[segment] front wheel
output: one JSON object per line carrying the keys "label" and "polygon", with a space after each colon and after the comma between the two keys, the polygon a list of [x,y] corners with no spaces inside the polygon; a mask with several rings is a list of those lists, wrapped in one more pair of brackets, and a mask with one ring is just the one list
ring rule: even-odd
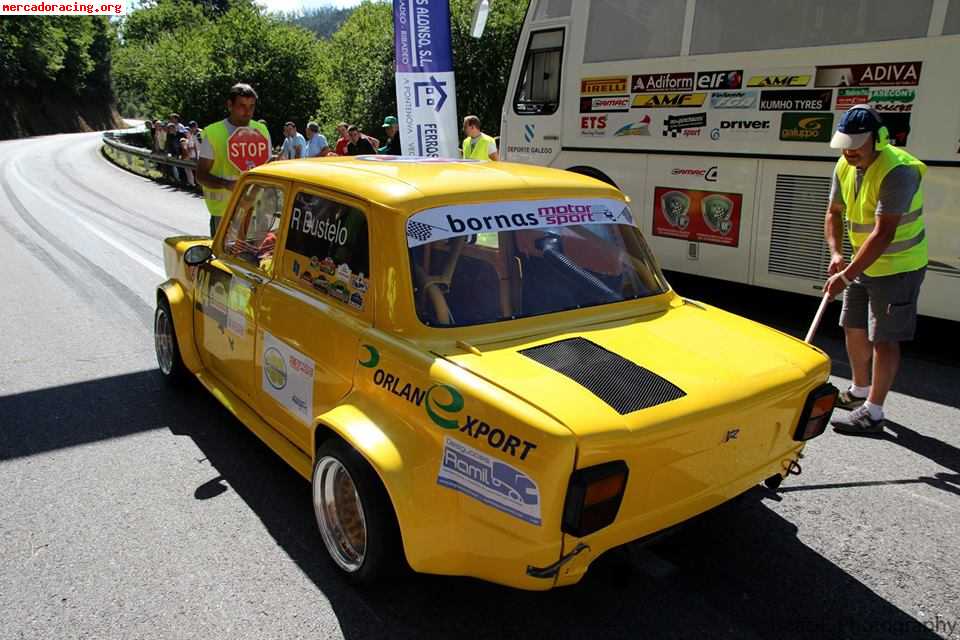
{"label": "front wheel", "polygon": [[164,296],[160,296],[155,313],[154,328],[154,337],[156,354],[160,372],[167,382],[175,385],[183,382],[187,377],[187,370],[183,363],[180,353],[171,311],[169,304]]}
{"label": "front wheel", "polygon": [[318,448],[313,474],[313,504],[318,525],[324,544],[331,559],[340,571],[351,581],[360,584],[370,584],[395,573],[401,565],[403,551],[396,519],[388,497],[378,477],[363,458],[342,440],[331,438]]}

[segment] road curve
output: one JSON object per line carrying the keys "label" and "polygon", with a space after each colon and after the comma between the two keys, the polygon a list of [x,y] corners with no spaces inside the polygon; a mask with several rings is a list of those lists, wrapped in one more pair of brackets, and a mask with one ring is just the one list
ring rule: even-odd
{"label": "road curve", "polygon": [[[75,134],[0,142],[0,292],[0,612],[0,638],[453,638],[765,638],[769,637],[960,638],[960,432],[960,379],[954,358],[929,342],[908,353],[904,378],[889,404],[894,424],[889,438],[859,441],[829,433],[809,446],[802,476],[788,480],[779,498],[758,490],[695,521],[643,553],[614,552],[599,560],[581,585],[543,594],[519,592],[466,579],[415,575],[370,591],[346,585],[326,561],[311,512],[309,487],[199,388],[173,393],[159,382],[151,334],[156,285],[162,280],[161,239],[172,234],[205,234],[208,218],[200,198],[128,173],[102,159],[98,134]],[[705,286],[702,295],[797,335],[817,302],[801,297]],[[825,326],[821,340],[845,374],[837,330]]]}

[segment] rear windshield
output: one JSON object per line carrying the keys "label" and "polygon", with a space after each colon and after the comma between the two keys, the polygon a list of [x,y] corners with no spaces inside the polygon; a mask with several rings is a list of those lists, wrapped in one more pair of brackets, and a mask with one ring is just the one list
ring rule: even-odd
{"label": "rear windshield", "polygon": [[436,208],[414,214],[406,223],[416,309],[421,322],[431,326],[448,327],[475,325],[620,302],[664,293],[668,288],[628,207],[621,200],[595,199],[512,201]]}

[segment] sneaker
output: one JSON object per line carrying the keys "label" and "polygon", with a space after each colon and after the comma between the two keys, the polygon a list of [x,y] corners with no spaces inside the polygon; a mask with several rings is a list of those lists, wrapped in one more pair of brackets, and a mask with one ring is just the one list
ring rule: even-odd
{"label": "sneaker", "polygon": [[849,387],[848,388],[839,393],[835,406],[835,407],[850,411],[859,407],[866,401],[866,397],[861,397],[853,395]]}
{"label": "sneaker", "polygon": [[870,417],[868,409],[864,406],[860,406],[845,416],[840,418],[835,418],[830,421],[837,433],[849,435],[870,436],[876,436],[884,434],[884,419],[875,420]]}

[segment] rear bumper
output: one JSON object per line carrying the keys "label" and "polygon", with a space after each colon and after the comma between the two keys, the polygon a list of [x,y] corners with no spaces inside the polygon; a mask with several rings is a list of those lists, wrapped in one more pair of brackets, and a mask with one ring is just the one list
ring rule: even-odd
{"label": "rear bumper", "polygon": [[745,492],[764,480],[776,474],[785,475],[792,462],[796,462],[805,444],[798,441],[793,447],[776,458],[746,472],[727,484],[716,486],[679,502],[668,504],[657,510],[624,519],[619,519],[609,526],[582,538],[564,535],[563,554],[571,553],[580,543],[588,547],[571,558],[561,567],[554,586],[565,586],[577,583],[585,574],[593,560],[612,548],[626,544],[683,522],[712,509]]}

